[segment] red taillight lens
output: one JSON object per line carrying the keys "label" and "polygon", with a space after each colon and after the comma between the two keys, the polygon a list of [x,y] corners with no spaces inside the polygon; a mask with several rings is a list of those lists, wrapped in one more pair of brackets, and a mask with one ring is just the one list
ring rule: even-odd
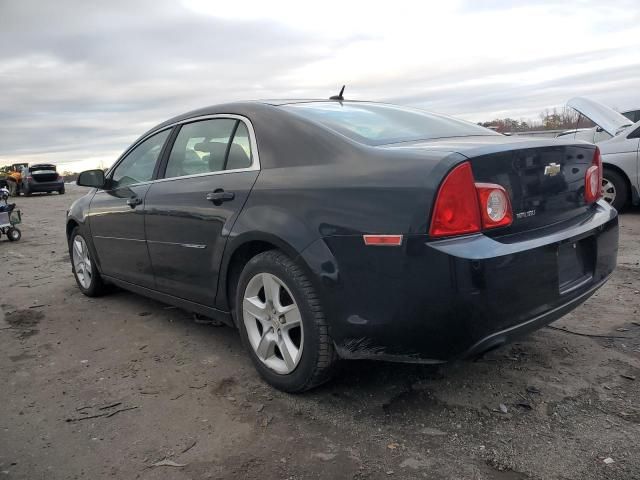
{"label": "red taillight lens", "polygon": [[484,229],[506,226],[510,225],[513,220],[513,216],[508,194],[502,186],[496,184],[476,183],[475,185],[477,192],[479,201],[482,220],[482,225]]}
{"label": "red taillight lens", "polygon": [[598,147],[596,147],[591,166],[587,170],[585,176],[585,201],[588,203],[593,203],[602,197],[602,180],[603,170],[600,152]]}
{"label": "red taillight lens", "polygon": [[479,232],[481,227],[480,211],[471,166],[467,161],[452,170],[446,177],[439,190],[436,198],[429,232],[431,236],[438,237],[458,235]]}
{"label": "red taillight lens", "polygon": [[480,232],[480,230],[507,226],[513,222],[513,215],[508,194],[502,186],[496,184],[482,183],[475,183],[470,163],[465,162],[452,170],[447,176],[440,187],[436,199],[429,233],[433,237],[453,236]]}

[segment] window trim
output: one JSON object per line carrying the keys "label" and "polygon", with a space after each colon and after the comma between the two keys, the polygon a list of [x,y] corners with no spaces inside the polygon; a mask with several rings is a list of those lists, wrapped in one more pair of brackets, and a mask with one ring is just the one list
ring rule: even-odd
{"label": "window trim", "polygon": [[151,132],[138,140],[127,149],[107,172],[107,178],[111,178],[112,173],[133,149],[151,137],[166,130],[172,129],[185,124],[212,119],[235,119],[244,123],[248,131],[251,150],[251,165],[245,168],[225,170],[165,178],[166,163],[169,155],[177,136],[176,133],[179,129],[170,133],[164,145],[154,170],[154,176],[159,177],[148,181],[127,185],[127,187],[137,186],[206,176],[255,171],[261,170],[255,132],[253,125],[248,118],[237,114],[211,114],[187,118],[173,123]]}

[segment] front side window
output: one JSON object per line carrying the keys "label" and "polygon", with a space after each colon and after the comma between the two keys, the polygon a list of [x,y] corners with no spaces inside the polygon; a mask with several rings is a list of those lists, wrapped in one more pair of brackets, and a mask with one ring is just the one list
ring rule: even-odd
{"label": "front side window", "polygon": [[248,168],[251,164],[251,154],[247,129],[243,122],[233,119],[220,118],[189,123],[182,126],[172,148],[167,165],[165,178],[207,173],[240,168]]}
{"label": "front side window", "polygon": [[147,181],[152,179],[156,163],[162,150],[162,148],[169,135],[170,130],[165,130],[145,140],[128,153],[124,160],[119,163],[115,169],[111,177],[111,184],[113,189],[120,188]]}

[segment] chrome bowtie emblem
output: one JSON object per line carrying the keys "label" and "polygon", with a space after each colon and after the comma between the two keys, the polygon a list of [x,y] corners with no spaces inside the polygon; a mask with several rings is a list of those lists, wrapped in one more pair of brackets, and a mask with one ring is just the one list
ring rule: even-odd
{"label": "chrome bowtie emblem", "polygon": [[561,172],[561,167],[559,164],[555,163],[551,163],[547,165],[546,164],[544,171],[544,175],[547,176],[554,176]]}

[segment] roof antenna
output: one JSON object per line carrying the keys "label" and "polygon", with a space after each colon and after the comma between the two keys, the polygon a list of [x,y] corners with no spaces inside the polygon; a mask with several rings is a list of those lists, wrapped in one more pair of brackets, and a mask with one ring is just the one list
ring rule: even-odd
{"label": "roof antenna", "polygon": [[343,85],[341,89],[339,94],[330,97],[330,100],[334,100],[343,101],[344,99],[343,94],[345,89],[345,85]]}

